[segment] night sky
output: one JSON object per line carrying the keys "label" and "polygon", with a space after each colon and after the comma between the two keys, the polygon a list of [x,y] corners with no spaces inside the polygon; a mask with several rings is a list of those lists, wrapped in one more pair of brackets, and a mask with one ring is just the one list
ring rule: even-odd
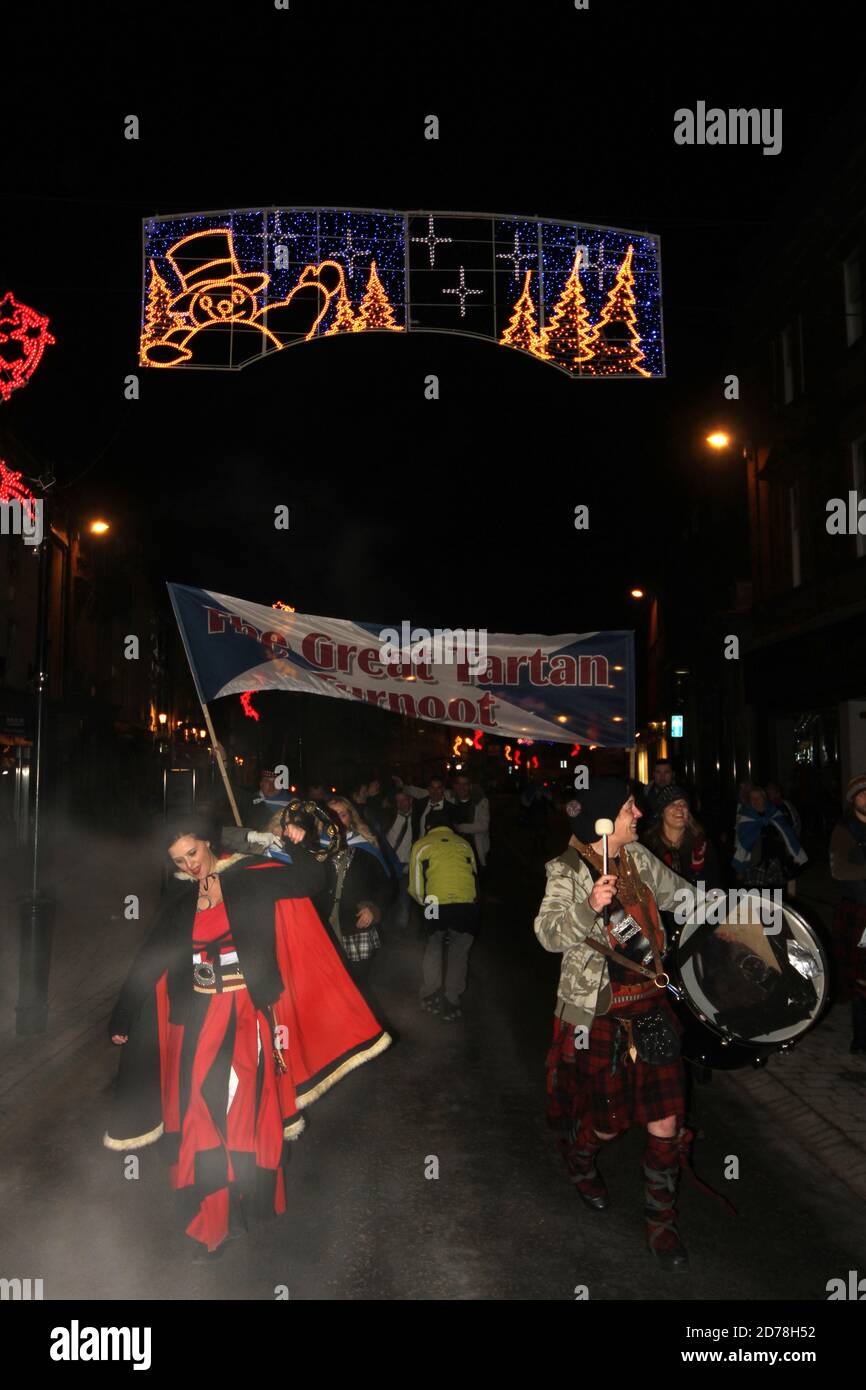
{"label": "night sky", "polygon": [[[57,340],[30,386],[3,409],[3,422],[39,473],[52,463],[59,491],[85,516],[98,510],[113,521],[116,545],[143,546],[152,576],[338,617],[546,632],[632,626],[631,584],[654,584],[664,555],[676,546],[686,494],[703,495],[700,471],[710,466],[700,445],[705,425],[737,423],[722,395],[722,377],[738,368],[729,312],[738,276],[783,209],[784,192],[801,171],[844,150],[847,127],[835,108],[860,99],[848,83],[819,87],[839,39],[822,6],[823,29],[799,32],[780,7],[701,5],[539,5],[411,6],[377,6],[319,6],[293,0],[287,14],[267,4],[179,17],[133,4],[104,24],[38,6],[18,34],[17,83],[28,115],[5,129],[0,285],[48,315]],[[233,373],[138,368],[142,218],[198,210],[296,205],[523,213],[642,230],[661,237],[667,380],[575,381],[518,353],[451,335],[354,335],[291,349]],[[682,148],[673,141],[674,110],[706,104],[784,108],[782,153],[766,157],[758,147]],[[590,506],[590,533],[573,530],[577,503]],[[124,400],[124,376],[139,373],[141,400]],[[292,510],[289,533],[272,528],[278,502]],[[439,375],[441,400],[424,400],[424,377]],[[142,138],[124,140],[123,120],[137,114]],[[439,116],[440,140],[422,138],[427,114]]]}

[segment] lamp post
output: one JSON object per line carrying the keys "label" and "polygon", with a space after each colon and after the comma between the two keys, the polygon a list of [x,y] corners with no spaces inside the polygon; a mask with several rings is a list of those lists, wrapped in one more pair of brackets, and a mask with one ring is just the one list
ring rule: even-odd
{"label": "lamp post", "polygon": [[44,1032],[47,1026],[48,994],[53,922],[56,903],[39,892],[40,819],[42,785],[45,688],[47,684],[47,625],[51,561],[51,526],[47,499],[41,499],[43,536],[39,549],[36,660],[36,721],[33,778],[34,791],[33,828],[29,890],[21,904],[18,1001],[16,1008],[16,1034],[28,1036]]}
{"label": "lamp post", "polygon": [[[39,884],[45,729],[45,702],[48,679],[48,619],[52,550],[52,536],[49,500],[42,498],[42,540],[38,548],[39,560],[36,655],[36,721],[33,778],[33,828],[29,891],[21,903],[18,1001],[16,1008],[16,1034],[28,1036],[44,1032],[47,1026],[51,949],[56,902],[40,891]],[[96,521],[88,529],[97,537],[110,530],[108,522]]]}

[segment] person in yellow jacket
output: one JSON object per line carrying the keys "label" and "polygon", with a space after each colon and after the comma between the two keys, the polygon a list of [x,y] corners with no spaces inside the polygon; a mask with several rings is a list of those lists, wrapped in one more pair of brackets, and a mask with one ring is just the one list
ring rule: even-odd
{"label": "person in yellow jacket", "polygon": [[412,847],[409,872],[409,892],[422,909],[429,934],[422,963],[421,1008],[439,1014],[444,1022],[451,1022],[461,1016],[460,1000],[466,986],[469,953],[475,938],[479,917],[476,858],[471,843],[449,826],[438,826],[419,839]]}

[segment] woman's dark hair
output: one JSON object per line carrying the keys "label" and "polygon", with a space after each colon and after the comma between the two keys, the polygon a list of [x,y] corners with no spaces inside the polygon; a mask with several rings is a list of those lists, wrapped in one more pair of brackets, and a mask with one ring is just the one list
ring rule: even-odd
{"label": "woman's dark hair", "polygon": [[166,854],[169,854],[171,847],[176,841],[185,836],[192,836],[210,842],[214,854],[220,854],[220,826],[206,813],[194,812],[185,815],[179,814],[166,822],[160,834],[160,843]]}

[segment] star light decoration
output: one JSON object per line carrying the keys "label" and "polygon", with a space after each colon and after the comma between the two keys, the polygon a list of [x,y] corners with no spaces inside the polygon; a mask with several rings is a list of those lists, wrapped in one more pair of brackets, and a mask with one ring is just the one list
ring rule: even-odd
{"label": "star light decoration", "polygon": [[0,397],[4,402],[9,400],[13,390],[26,386],[40,362],[46,346],[55,344],[56,340],[48,330],[48,318],[26,305],[17,301],[9,291],[0,302]]}
{"label": "star light decoration", "polygon": [[460,316],[465,318],[465,300],[467,296],[474,295],[480,295],[484,292],[480,289],[468,288],[465,283],[465,274],[463,265],[459,266],[459,282],[457,287],[445,288],[442,291],[443,294],[453,294],[458,295],[460,302]]}
{"label": "star light decoration", "polygon": [[427,245],[430,259],[429,264],[431,268],[435,268],[435,249],[437,244],[444,244],[453,242],[452,237],[438,237],[435,232],[434,217],[432,214],[428,218],[428,232],[426,237],[412,236],[410,241],[422,243]]}
{"label": "star light decoration", "polygon": [[519,236],[519,229],[515,229],[514,238],[514,249],[510,252],[498,252],[496,258],[510,261],[512,265],[512,278],[519,281],[520,274],[524,267],[523,262],[528,258],[537,262],[537,246],[532,254],[521,250]]}

